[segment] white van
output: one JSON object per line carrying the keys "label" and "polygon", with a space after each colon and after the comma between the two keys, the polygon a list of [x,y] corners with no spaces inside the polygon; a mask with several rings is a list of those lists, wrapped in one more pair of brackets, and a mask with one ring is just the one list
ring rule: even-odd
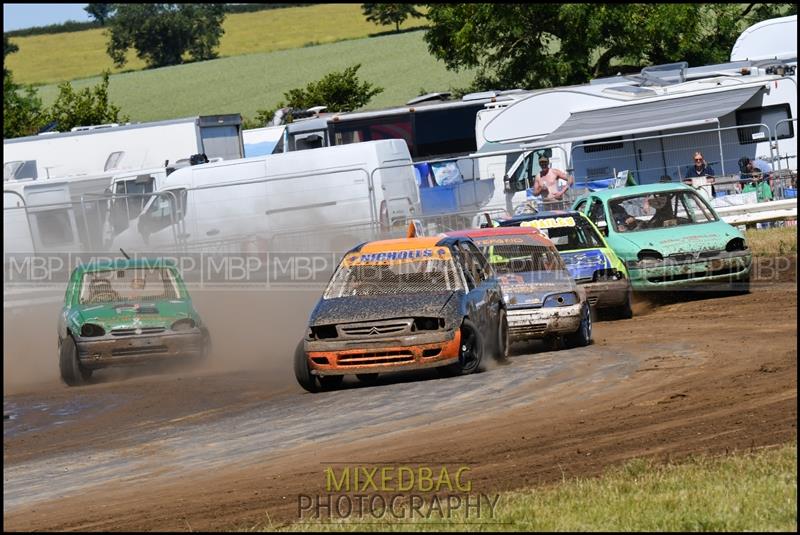
{"label": "white van", "polygon": [[393,224],[403,222],[419,213],[419,197],[411,158],[406,144],[401,140],[377,141],[261,156],[192,166],[177,170],[163,180],[163,185],[147,203],[140,216],[115,238],[113,247],[141,251],[186,249],[201,250],[214,243],[251,243],[256,238],[261,249],[270,251],[339,250],[348,248],[390,229]]}

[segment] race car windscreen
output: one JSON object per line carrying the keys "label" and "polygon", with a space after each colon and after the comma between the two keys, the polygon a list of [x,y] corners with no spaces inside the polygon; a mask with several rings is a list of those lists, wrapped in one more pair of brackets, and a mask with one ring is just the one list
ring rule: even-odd
{"label": "race car windscreen", "polygon": [[569,216],[567,217],[545,218],[521,222],[520,227],[534,227],[546,234],[559,251],[566,251],[582,249],[604,247],[603,243],[597,232],[588,221],[580,217]]}
{"label": "race car windscreen", "polygon": [[717,216],[694,191],[669,191],[638,195],[609,201],[608,206],[613,218],[613,223],[617,232],[627,232],[703,223],[718,220]]}
{"label": "race car windscreen", "polygon": [[464,289],[462,279],[448,250],[443,248],[437,248],[436,255],[422,256],[415,258],[403,258],[404,254],[418,253],[420,251],[403,251],[351,256],[344,258],[323,295],[323,299],[328,299],[353,296],[378,296],[452,291]]}
{"label": "race car windscreen", "polygon": [[560,256],[555,249],[540,244],[526,236],[499,236],[487,238],[472,238],[475,243],[494,268],[498,275],[513,273],[534,272],[540,272],[559,273],[566,272],[566,268]]}
{"label": "race car windscreen", "polygon": [[175,279],[169,269],[157,268],[129,268],[88,272],[83,274],[80,295],[80,304],[95,304],[125,302],[149,302],[167,299],[178,299],[181,294]]}

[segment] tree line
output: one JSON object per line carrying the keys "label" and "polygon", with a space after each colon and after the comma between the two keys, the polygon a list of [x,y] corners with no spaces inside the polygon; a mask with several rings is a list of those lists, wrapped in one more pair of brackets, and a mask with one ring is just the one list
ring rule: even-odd
{"label": "tree line", "polygon": [[[532,89],[585,83],[594,78],[637,71],[649,65],[686,61],[694,66],[726,62],[735,41],[745,28],[762,20],[798,13],[795,3],[722,4],[718,3],[672,4],[514,4],[470,3],[462,4],[361,4],[366,21],[394,27],[396,33],[408,18],[426,18],[428,25],[423,38],[430,53],[452,71],[474,69],[477,73],[469,87],[457,89],[455,93],[514,88]],[[86,9],[97,23],[106,27],[108,36],[107,52],[117,66],[123,66],[130,48],[151,68],[216,58],[225,15],[235,8],[227,4],[88,4]],[[12,74],[4,67],[4,138],[31,134],[48,125],[64,131],[72,126],[122,121],[119,109],[108,101],[108,72],[99,86],[75,93],[68,82],[59,86],[59,97],[52,108],[44,110],[34,88],[15,85]],[[324,104],[331,111],[351,111],[367,104],[382,88],[357,80],[357,64],[285,93],[283,101],[273,108],[260,110],[255,120],[246,120],[245,127],[264,126],[279,108],[301,108]],[[18,49],[4,33],[4,58]],[[250,10],[254,4],[238,4],[236,9]]]}

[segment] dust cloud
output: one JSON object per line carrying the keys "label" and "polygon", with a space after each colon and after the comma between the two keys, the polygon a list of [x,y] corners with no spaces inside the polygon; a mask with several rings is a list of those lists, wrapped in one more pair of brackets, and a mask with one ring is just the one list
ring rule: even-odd
{"label": "dust cloud", "polygon": [[[136,377],[144,380],[156,373],[203,374],[221,374],[251,369],[261,378],[265,389],[281,390],[296,384],[293,373],[292,360],[296,346],[304,334],[311,311],[322,293],[322,288],[314,286],[307,289],[268,290],[264,289],[189,289],[195,307],[208,327],[212,341],[212,353],[206,362],[197,366],[163,366],[148,365],[140,367],[112,368],[96,371],[91,383],[107,383]],[[60,303],[4,310],[3,369],[4,395],[35,391],[48,391],[67,388],[60,380],[57,347],[57,328]]]}

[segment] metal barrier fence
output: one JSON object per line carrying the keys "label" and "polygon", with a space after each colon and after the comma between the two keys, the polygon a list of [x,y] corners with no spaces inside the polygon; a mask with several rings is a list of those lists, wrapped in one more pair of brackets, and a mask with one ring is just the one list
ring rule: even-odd
{"label": "metal barrier fence", "polygon": [[[582,183],[615,175],[617,171],[628,170],[640,184],[656,182],[667,176],[674,183],[692,176],[693,156],[698,152],[702,154],[707,165],[713,168],[714,174],[725,175],[740,172],[738,162],[743,157],[773,161],[774,151],[769,141],[772,137],[769,128],[763,124],[748,125],[689,131],[667,134],[573,144],[571,148],[571,160],[576,180]],[[766,154],[756,154],[756,141],[766,142]]]}
{"label": "metal barrier fence", "polygon": [[[539,171],[537,153],[518,148],[482,156],[435,160],[423,163],[448,165],[448,171],[459,175],[451,185],[402,189],[396,175],[412,173],[410,164],[391,164],[372,170],[357,165],[321,174],[298,173],[142,194],[83,194],[79,199],[31,205],[21,193],[5,190],[18,198],[17,206],[4,207],[4,219],[8,218],[4,238],[10,236],[15,249],[28,242],[32,251],[41,252],[52,250],[115,251],[121,234],[139,236],[149,250],[225,253],[240,251],[343,251],[362,241],[404,235],[409,222],[417,221],[428,235],[479,225],[485,212],[499,218],[519,211],[568,210],[578,196],[588,191],[589,169],[602,169],[606,178],[626,169],[642,181],[657,182],[659,172],[674,182],[684,179],[692,155],[699,150],[716,171],[713,180],[697,178],[691,181],[718,209],[727,206],[796,198],[796,154],[791,154],[792,143],[778,144],[780,136],[796,129],[796,119],[777,122],[773,132],[764,124],[705,129],[626,140],[609,140],[552,148],[564,158],[564,170],[573,171],[576,182],[560,200],[533,195],[533,179]],[[774,168],[757,183],[738,169],[740,157],[760,157]],[[507,154],[522,154],[513,169],[505,167]],[[138,217],[146,199],[151,214]],[[756,146],[765,148],[765,154],[755,154]]]}

